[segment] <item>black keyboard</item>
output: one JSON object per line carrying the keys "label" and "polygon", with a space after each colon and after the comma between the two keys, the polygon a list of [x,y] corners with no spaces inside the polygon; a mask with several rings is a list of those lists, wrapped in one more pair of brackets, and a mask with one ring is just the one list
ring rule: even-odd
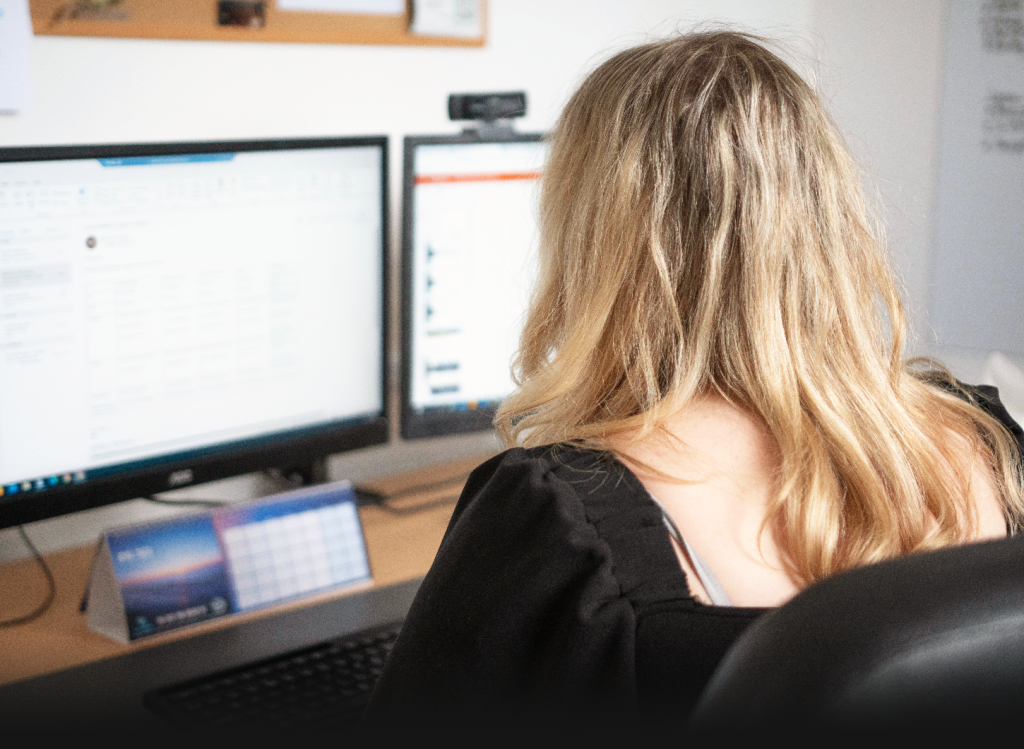
{"label": "black keyboard", "polygon": [[174,723],[185,725],[236,727],[298,727],[325,725],[355,725],[362,713],[400,629],[401,621],[341,637],[327,642],[147,693],[143,699],[147,707]]}

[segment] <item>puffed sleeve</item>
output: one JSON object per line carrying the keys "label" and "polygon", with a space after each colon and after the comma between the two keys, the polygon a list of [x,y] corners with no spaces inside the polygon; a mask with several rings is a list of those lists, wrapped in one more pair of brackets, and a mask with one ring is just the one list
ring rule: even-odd
{"label": "puffed sleeve", "polygon": [[1024,430],[1010,414],[1002,402],[996,387],[987,385],[980,385],[976,386],[964,386],[978,405],[1002,424],[1016,440],[1019,447],[1024,448]]}
{"label": "puffed sleeve", "polygon": [[610,549],[586,517],[586,511],[571,481],[558,476],[557,463],[537,451],[513,449],[482,465],[470,476],[438,553],[415,598],[366,714],[370,724],[425,712],[438,720],[473,707],[487,712],[526,709],[634,711],[636,704],[634,657],[635,613],[617,583]]}
{"label": "puffed sleeve", "polygon": [[927,372],[922,374],[924,380],[941,389],[971,403],[999,421],[1016,441],[1020,449],[1024,452],[1024,430],[1010,414],[1001,400],[998,389],[994,386],[988,385],[971,385],[955,379],[944,373]]}

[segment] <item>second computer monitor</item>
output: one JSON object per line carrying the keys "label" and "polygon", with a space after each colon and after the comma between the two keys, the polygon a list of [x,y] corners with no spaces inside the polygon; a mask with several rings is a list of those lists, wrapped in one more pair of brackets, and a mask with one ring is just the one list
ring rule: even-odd
{"label": "second computer monitor", "polygon": [[470,132],[459,135],[409,137],[405,138],[403,202],[403,395],[402,434],[407,439],[490,429],[496,405],[513,390],[510,367],[517,345],[536,268],[537,226],[537,193],[548,146],[540,134],[505,133],[489,138]]}

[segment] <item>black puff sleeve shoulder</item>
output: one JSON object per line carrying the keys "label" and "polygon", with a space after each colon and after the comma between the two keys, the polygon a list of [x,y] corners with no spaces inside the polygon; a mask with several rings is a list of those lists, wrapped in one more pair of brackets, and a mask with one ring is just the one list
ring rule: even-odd
{"label": "black puff sleeve shoulder", "polygon": [[1024,430],[1010,414],[1002,402],[996,387],[987,385],[964,386],[973,399],[981,408],[999,421],[1016,440],[1019,447],[1024,448]]}
{"label": "black puff sleeve shoulder", "polygon": [[524,708],[556,711],[607,709],[626,714],[636,708],[634,641],[635,613],[615,577],[611,551],[589,520],[573,482],[560,472],[549,451],[513,449],[483,464],[471,474],[432,566],[420,588],[365,716],[369,724],[426,713],[437,720],[475,708],[489,713]]}

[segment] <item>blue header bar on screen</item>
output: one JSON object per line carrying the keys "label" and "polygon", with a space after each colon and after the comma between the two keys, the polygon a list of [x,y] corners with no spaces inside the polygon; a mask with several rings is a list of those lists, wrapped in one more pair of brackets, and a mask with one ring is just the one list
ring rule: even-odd
{"label": "blue header bar on screen", "polygon": [[181,154],[112,158],[103,158],[97,159],[103,167],[114,167],[187,163],[232,161],[235,157],[236,153],[211,153],[209,154]]}

